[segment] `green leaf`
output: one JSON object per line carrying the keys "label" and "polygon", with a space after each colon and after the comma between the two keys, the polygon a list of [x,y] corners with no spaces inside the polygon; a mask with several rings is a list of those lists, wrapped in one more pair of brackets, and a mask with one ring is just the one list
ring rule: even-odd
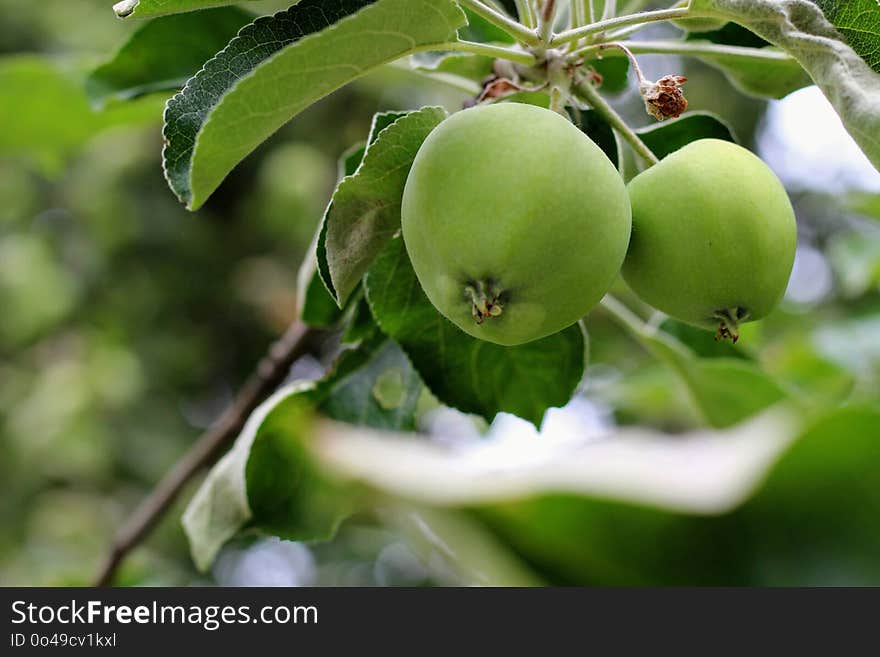
{"label": "green leaf", "polygon": [[875,291],[880,287],[880,235],[873,231],[842,231],[832,237],[826,251],[828,259],[834,270],[840,292],[846,298],[857,298]]}
{"label": "green leaf", "polygon": [[[790,57],[782,56],[775,58],[760,57],[754,58],[743,56],[738,52],[729,54],[704,52],[696,55],[700,60],[724,73],[730,82],[743,93],[761,98],[770,98],[779,99],[810,84],[810,80],[798,61]],[[768,47],[760,49],[768,54],[778,53],[782,55],[776,48]],[[696,40],[689,40],[688,44],[699,45]],[[743,53],[755,49],[742,49]]]}
{"label": "green leaf", "polygon": [[728,341],[720,341],[715,339],[712,333],[701,328],[695,327],[671,318],[667,318],[658,327],[660,331],[671,336],[686,346],[699,358],[729,358],[747,360],[753,360],[739,345],[735,345]]}
{"label": "green leaf", "polygon": [[787,393],[773,378],[761,371],[757,365],[747,360],[726,357],[700,358],[689,348],[667,333],[642,323],[638,317],[615,300],[607,298],[603,303],[621,325],[647,350],[675,371],[686,385],[694,403],[709,424],[718,428],[730,427],[789,397]]}
{"label": "green leaf", "polygon": [[[341,307],[337,304],[335,297],[336,293],[331,280],[326,248],[327,226],[327,219],[332,208],[332,198],[323,216],[313,245],[310,249],[310,256],[303,261],[298,277],[299,296],[302,300],[300,318],[309,325],[328,327],[336,324],[343,316],[345,306]],[[363,160],[369,146],[375,142],[381,132],[400,118],[406,116],[407,112],[382,112],[374,115],[367,142],[353,146],[342,155],[338,164],[340,183],[347,178],[354,175]]]}
{"label": "green leaf", "polygon": [[620,147],[613,129],[595,110],[582,110],[569,107],[567,110],[574,124],[602,149],[614,166],[618,168],[621,161]]}
{"label": "green leaf", "polygon": [[[329,281],[329,273],[326,262],[326,250],[324,242],[326,235],[325,227],[327,211],[325,211],[312,244],[300,267],[297,280],[297,294],[300,308],[299,315],[301,320],[310,326],[323,327],[332,327],[342,318],[344,310],[338,306],[328,287]],[[366,143],[351,146],[340,158],[338,164],[338,176],[340,180],[354,173],[362,160],[366,150]],[[374,128],[378,122],[374,116]],[[327,284],[324,280],[325,275]]]}
{"label": "green leaf", "polygon": [[515,43],[515,39],[506,32],[475,13],[469,9],[463,8],[467,18],[467,25],[459,29],[458,33],[460,38],[464,40],[488,43],[495,43],[510,44]]}
{"label": "green leaf", "polygon": [[880,73],[880,4],[873,0],[813,0],[822,10],[825,16],[835,27],[838,33],[842,35],[849,46],[875,71]]}
{"label": "green leaf", "polygon": [[742,504],[799,430],[793,417],[774,413],[727,431],[705,431],[673,436],[645,428],[602,431],[602,440],[575,442],[534,459],[505,467],[500,477],[497,464],[505,455],[483,445],[444,452],[387,434],[365,436],[339,431],[317,440],[322,461],[341,477],[416,504],[466,509],[550,583],[628,585],[658,583],[716,584],[720,574],[737,573],[744,555],[733,526],[722,532],[712,514],[724,514]]}
{"label": "green leaf", "polygon": [[880,565],[875,557],[880,549],[880,501],[877,494],[879,470],[878,412],[865,409],[849,409],[833,413],[802,433],[782,459],[765,475],[766,465],[757,469],[752,478],[768,477],[765,484],[739,508],[716,517],[701,517],[601,499],[555,495],[490,506],[479,510],[496,534],[540,573],[571,585],[656,585],[799,586],[872,585],[880,584]]}
{"label": "green leaf", "polygon": [[0,125],[4,126],[0,134],[0,155],[26,158],[48,173],[58,172],[67,157],[93,136],[106,129],[119,125],[158,122],[161,112],[161,102],[155,98],[145,98],[137,103],[111,106],[101,111],[93,111],[83,91],[81,75],[75,70],[65,70],[56,62],[36,56],[12,56],[0,59]]}
{"label": "green leaf", "polygon": [[686,382],[697,404],[706,417],[711,426],[722,428],[732,426],[787,398],[786,394],[779,384],[753,364],[739,359],[717,358],[719,359],[701,359],[681,367],[680,371]]}
{"label": "green leaf", "polygon": [[467,79],[475,82],[481,83],[493,73],[493,58],[466,53],[447,51],[445,52],[432,52],[418,53],[411,58],[412,69],[436,75],[451,75]]}
{"label": "green leaf", "polygon": [[299,317],[305,324],[315,327],[328,328],[334,326],[341,319],[343,312],[327,290],[320,277],[317,270],[317,259],[313,251],[302,264],[298,280],[299,284],[298,297],[300,305]]}
{"label": "green leaf", "polygon": [[548,407],[564,405],[569,401],[583,375],[585,364],[585,342],[580,326],[574,326],[547,338],[515,347],[505,347],[476,339],[464,333],[436,311],[421,289],[400,238],[395,238],[375,261],[365,280],[367,298],[380,329],[401,345],[428,387],[441,402],[465,412],[480,414],[490,422],[499,411],[512,413],[539,426]]}
{"label": "green leaf", "polygon": [[875,219],[880,220],[880,193],[872,193],[865,192],[861,193],[849,193],[843,200],[844,205],[851,211],[862,216]]}
{"label": "green leaf", "polygon": [[371,338],[378,330],[367,301],[364,294],[360,294],[357,298],[353,297],[349,303],[350,310],[347,314],[345,330],[341,338],[342,344],[356,344],[364,340]]}
{"label": "green leaf", "polygon": [[880,411],[876,406],[835,410],[805,423],[803,416],[777,409],[726,431],[702,431],[672,436],[648,429],[623,428],[603,433],[603,440],[571,444],[539,459],[508,468],[499,478],[497,461],[484,445],[445,451],[392,434],[367,434],[343,427],[328,428],[316,437],[315,451],[322,463],[339,476],[416,505],[465,509],[550,583],[593,585],[862,585],[880,582]]}
{"label": "green leaf", "polygon": [[[752,0],[746,3],[736,0],[691,0],[691,7],[740,23],[768,41],[785,50],[797,59],[824,93],[840,116],[844,125],[876,168],[880,168],[880,92],[880,74],[849,44],[841,32],[831,27],[817,4],[808,0],[792,0],[782,3],[771,0]],[[850,3],[836,2],[821,2],[833,16],[845,3],[865,8],[868,30],[865,34],[865,42],[859,41],[859,46],[870,60],[869,52],[877,53],[877,40],[871,36],[870,30],[877,7],[865,0]],[[842,11],[838,18],[847,17],[847,23],[840,23],[845,31],[853,13]]]}
{"label": "green leaf", "polygon": [[653,335],[643,335],[642,340],[651,351],[679,374],[687,386],[693,400],[711,426],[721,428],[732,426],[787,398],[781,386],[752,363],[740,359],[724,358],[700,358],[670,336],[658,331]]}
{"label": "green leaf", "polygon": [[585,66],[590,67],[601,76],[602,80],[600,87],[603,92],[615,94],[625,91],[628,87],[629,62],[627,58],[623,57],[606,57],[601,59],[593,59],[585,62]]}
{"label": "green leaf", "polygon": [[[327,218],[332,208],[332,197],[319,225],[314,247],[310,251],[314,253],[314,264],[317,269],[317,273],[312,269],[300,273],[300,280],[305,276],[319,276],[325,290],[325,294],[321,295],[317,287],[311,282],[307,289],[313,293],[315,302],[320,303],[322,307],[326,305],[328,301],[337,307],[337,311],[341,314],[341,310],[336,301],[336,293],[331,279],[329,265],[327,259],[326,239],[327,235]],[[338,164],[340,183],[345,179],[354,175],[364,158],[367,150],[376,140],[380,132],[400,118],[406,115],[406,112],[383,112],[375,114],[372,120],[370,132],[366,142],[350,147],[341,157]],[[312,260],[306,260],[302,267],[312,267]],[[302,309],[305,314],[311,314],[311,310],[306,306]],[[306,297],[307,305],[310,297]]]}
{"label": "green leaf", "polygon": [[768,42],[742,26],[728,21],[723,27],[715,30],[704,32],[691,32],[686,35],[686,40],[705,41],[721,45],[727,45],[756,48],[761,48],[770,45]]}
{"label": "green leaf", "polygon": [[[872,534],[874,541],[880,542],[880,436],[880,409],[875,405],[839,409],[828,412],[813,421],[775,466],[753,504],[762,506],[772,504],[781,513],[796,511],[804,514],[805,518],[793,520],[809,530],[810,523],[831,523],[825,530]],[[844,510],[847,521],[834,515]],[[852,526],[844,529],[844,523]]]}
{"label": "green leaf", "polygon": [[191,210],[200,207],[226,176],[244,158],[275,131],[308,106],[351,81],[390,61],[456,38],[456,30],[464,24],[464,13],[450,0],[304,0],[283,13],[259,19],[245,29],[170,101],[166,113],[165,169],[170,186]]}
{"label": "green leaf", "polygon": [[150,18],[178,13],[188,12],[253,0],[123,0],[113,5],[113,10],[119,18]]}
{"label": "green leaf", "polygon": [[148,22],[132,33],[128,40],[110,60],[94,70],[86,80],[87,95],[94,104],[101,105],[111,98],[125,100],[153,92],[179,88],[232,39],[241,28],[255,18],[253,14],[234,7],[225,7],[201,12],[164,17]]}
{"label": "green leaf", "polygon": [[[251,445],[245,472],[248,502],[253,515],[248,524],[262,532],[290,540],[322,541],[331,538],[341,522],[354,508],[354,499],[316,464],[309,450],[308,407],[301,402],[293,404],[289,398],[273,409],[260,425],[257,437]],[[415,427],[415,410],[423,386],[405,356],[394,343],[381,338],[344,354],[328,377],[317,385],[312,398],[322,400],[319,405],[321,412],[334,419],[380,429],[407,430]]]}
{"label": "green leaf", "polygon": [[320,385],[319,392],[323,400],[319,408],[328,417],[358,425],[391,430],[411,430],[415,428],[415,414],[422,387],[422,383],[407,357],[396,344],[379,334],[360,347],[345,354],[329,377]]}
{"label": "green leaf", "polygon": [[[349,149],[343,156],[339,162],[340,182],[355,173],[363,160],[367,149],[377,135],[379,131],[402,115],[398,113],[389,112],[374,115],[370,135],[367,143],[358,145]],[[326,246],[327,226],[327,218],[332,206],[332,196],[318,229],[315,253],[317,260],[318,273],[332,301],[336,304],[336,293],[332,283],[327,258]]]}
{"label": "green leaf", "polygon": [[636,131],[647,146],[661,159],[671,153],[696,140],[709,138],[737,142],[732,128],[719,117],[713,114],[705,112],[690,112],[678,118],[650,125]]}
{"label": "green leaf", "polygon": [[400,209],[405,183],[413,161],[422,143],[431,131],[445,119],[447,113],[442,108],[428,107],[401,117],[379,132],[369,147],[355,174],[343,180],[334,193],[325,220],[325,243],[326,258],[332,285],[338,304],[343,305],[368,269],[373,260],[400,228]]}
{"label": "green leaf", "polygon": [[[341,522],[351,509],[350,502],[342,488],[325,476],[312,460],[306,444],[309,434],[312,404],[308,394],[287,396],[273,407],[260,424],[248,451],[244,471],[245,490],[250,516],[244,525],[229,528],[235,533],[245,526],[270,535],[290,540],[313,541],[327,540],[332,537]],[[214,554],[206,554],[199,564],[203,568],[213,560]]]}
{"label": "green leaf", "polygon": [[[430,572],[437,572],[444,585],[512,587],[543,586],[547,584],[536,576],[504,545],[495,539],[479,521],[466,511],[445,509],[403,502],[392,502],[383,506],[381,512],[382,522],[403,539],[423,564],[427,564]],[[448,545],[455,545],[455,552],[448,551]]]}
{"label": "green leaf", "polygon": [[300,5],[270,17],[262,17],[242,30],[227,46],[205,65],[169,103],[166,112],[164,164],[167,179],[173,191],[193,209],[191,168],[199,134],[216,106],[233,90],[240,80],[257,70],[264,61],[287,46],[297,43],[303,38],[322,30],[372,4],[371,0],[350,0],[336,4],[333,11],[325,15],[317,0],[307,0]]}
{"label": "green leaf", "polygon": [[312,415],[316,407],[333,418],[354,421],[377,428],[399,430],[412,428],[422,384],[400,349],[390,341],[378,339],[343,354],[332,371],[317,383],[295,382],[278,391],[252,414],[232,449],[215,465],[184,513],[183,524],[189,539],[194,560],[200,569],[208,569],[222,545],[246,526],[291,539],[318,540],[331,536],[341,520],[351,509],[351,498],[316,466],[306,445],[311,436]]}
{"label": "green leaf", "polygon": [[[674,436],[644,427],[600,429],[533,458],[504,466],[504,476],[497,476],[507,447],[463,442],[458,450],[439,450],[431,442],[412,440],[409,434],[358,430],[344,424],[316,428],[315,452],[330,471],[366,484],[388,494],[432,506],[473,508],[501,501],[537,498],[554,492],[616,500],[620,502],[684,514],[716,514],[730,511],[748,498],[780,453],[788,447],[801,429],[798,416],[784,409],[775,409],[747,422],[724,431],[704,429]],[[447,435],[437,437],[453,442],[461,436]]]}
{"label": "green leaf", "polygon": [[832,407],[842,404],[852,395],[857,378],[841,364],[833,362],[818,352],[814,335],[803,335],[789,335],[783,343],[774,347],[764,360],[765,371],[792,388],[806,407]]}
{"label": "green leaf", "polygon": [[213,467],[184,512],[182,522],[190,543],[193,558],[198,568],[204,570],[210,566],[220,548],[254,517],[248,499],[247,490],[246,469],[252,446],[257,439],[265,420],[275,411],[285,415],[288,408],[292,407],[302,411],[302,407],[314,392],[314,384],[298,382],[281,389],[260,406],[250,417],[232,449]]}

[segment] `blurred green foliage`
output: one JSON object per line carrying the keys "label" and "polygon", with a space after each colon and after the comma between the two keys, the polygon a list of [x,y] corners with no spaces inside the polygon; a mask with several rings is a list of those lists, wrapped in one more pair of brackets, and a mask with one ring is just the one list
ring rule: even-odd
{"label": "blurred green foliage", "polygon": [[[161,172],[161,109],[165,98],[154,96],[94,113],[80,84],[87,67],[109,57],[134,26],[114,19],[109,0],[45,0],[39,3],[0,0],[0,484],[0,584],[87,584],[118,524],[227,402],[273,338],[295,316],[295,275],[336,179],[336,159],[350,145],[365,138],[373,112],[438,104],[457,110],[467,95],[391,66],[334,95],[302,114],[238,167],[199,214],[186,213],[168,189]],[[858,567],[839,576],[823,572],[821,544],[791,548],[784,529],[802,494],[790,485],[799,476],[794,467],[780,470],[773,507],[757,499],[740,514],[707,522],[676,519],[670,529],[654,513],[626,508],[615,512],[646,516],[635,523],[653,540],[665,536],[683,552],[654,555],[633,536],[614,536],[614,514],[599,502],[531,503],[529,507],[503,506],[486,513],[486,524],[552,582],[638,582],[660,572],[664,581],[721,580],[710,564],[691,559],[702,542],[716,544],[744,527],[751,537],[773,523],[761,561],[745,562],[736,540],[726,544],[736,570],[764,569],[741,579],[771,583],[789,579],[788,568],[813,573],[812,582],[852,581],[869,570],[856,546],[880,526],[878,518],[855,516],[848,534]],[[790,302],[762,324],[748,327],[736,354],[680,326],[671,331],[703,357],[757,358],[772,375],[818,404],[878,403],[880,386],[880,230],[876,195],[833,199],[806,195],[795,198],[803,240],[825,254],[835,282],[829,293],[808,302]],[[616,421],[682,431],[701,423],[681,381],[597,310],[589,319],[592,363],[584,393],[613,407]],[[417,584],[454,579],[444,572],[424,571],[392,532],[377,528],[370,517],[348,522],[336,542],[316,548],[319,582]],[[178,584],[197,581],[175,508],[124,569],[122,584]],[[716,112],[729,121],[742,144],[752,146],[765,103],[739,95],[711,67],[687,62],[690,109]],[[839,504],[842,494],[865,494],[838,473],[839,491],[815,490],[816,498]],[[623,96],[621,110],[639,126],[647,123],[638,99]],[[805,469],[833,456],[826,439]],[[809,542],[809,514],[795,515],[802,537]],[[621,569],[617,540],[635,550]],[[248,6],[264,12],[285,6],[281,2],[260,2]],[[640,306],[621,284],[616,293],[634,307]]]}
{"label": "blurred green foliage", "polygon": [[[461,103],[461,92],[412,85],[411,75],[394,70],[341,92],[308,111],[239,167],[206,207],[196,215],[186,212],[167,188],[161,169],[161,113],[165,97],[154,96],[93,113],[81,85],[88,67],[108,58],[136,26],[115,19],[107,0],[51,0],[40,4],[0,1],[0,257],[0,584],[87,584],[120,521],[224,406],[267,347],[295,315],[295,275],[336,179],[336,159],[351,143],[364,139],[374,110],[424,102]],[[195,577],[175,509],[145,549],[138,551],[122,575],[126,583],[184,583]],[[260,1],[248,9],[273,12],[285,3]]]}

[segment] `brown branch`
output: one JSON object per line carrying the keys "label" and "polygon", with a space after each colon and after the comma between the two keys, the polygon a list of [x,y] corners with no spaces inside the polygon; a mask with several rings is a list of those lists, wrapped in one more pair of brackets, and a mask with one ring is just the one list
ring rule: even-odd
{"label": "brown branch", "polygon": [[118,569],[126,557],[151,531],[175,501],[190,480],[204,468],[210,465],[224,453],[238,435],[252,411],[284,381],[292,364],[313,346],[318,333],[295,320],[281,338],[273,344],[239,392],[235,400],[220,417],[193,445],[156,486],[150,494],[135,510],[117,534],[104,563],[94,581],[94,586],[106,586],[111,584]]}

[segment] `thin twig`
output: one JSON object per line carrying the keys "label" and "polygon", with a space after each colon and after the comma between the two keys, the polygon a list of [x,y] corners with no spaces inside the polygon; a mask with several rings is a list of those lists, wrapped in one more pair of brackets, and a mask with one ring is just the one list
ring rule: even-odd
{"label": "thin twig", "polygon": [[766,47],[760,48],[696,42],[660,41],[624,41],[617,43],[628,48],[633,54],[674,54],[688,56],[715,56],[754,61],[785,61],[794,59],[784,51]]}
{"label": "thin twig", "polygon": [[580,58],[610,48],[620,49],[620,53],[608,52],[604,56],[662,54],[671,54],[687,56],[724,57],[730,59],[738,59],[744,61],[787,61],[793,58],[783,51],[769,48],[759,48],[695,42],[663,41],[616,41],[599,44],[588,45],[571,52],[568,56],[569,61],[576,61]]}
{"label": "thin twig", "polygon": [[606,294],[600,302],[601,306],[622,326],[638,337],[650,337],[654,334],[647,326],[644,320],[614,296],[610,294]]}
{"label": "thin twig", "polygon": [[553,29],[556,12],[556,0],[544,0],[544,4],[540,16],[538,32],[541,40],[545,45],[549,44],[553,36]]}
{"label": "thin twig", "polygon": [[193,445],[156,486],[146,499],[138,506],[117,534],[107,557],[94,581],[94,586],[106,586],[111,584],[118,569],[126,557],[150,532],[175,501],[187,484],[195,475],[218,459],[238,435],[252,411],[270,395],[285,379],[292,364],[312,347],[318,332],[295,320],[280,340],[273,344],[239,392],[235,400],[220,417]]}
{"label": "thin twig", "polygon": [[478,0],[457,0],[460,5],[469,9],[523,43],[533,46],[539,45],[540,41],[536,33],[525,26],[483,3]]}
{"label": "thin twig", "polygon": [[574,29],[583,25],[587,22],[584,5],[582,0],[574,0],[571,2],[570,13],[570,28]]}
{"label": "thin twig", "polygon": [[530,0],[515,0],[519,21],[528,28],[536,28],[536,18],[530,4]]}
{"label": "thin twig", "polygon": [[617,4],[616,0],[605,0],[605,3],[602,20],[607,20],[615,17],[617,12]]}
{"label": "thin twig", "polygon": [[598,21],[582,27],[565,31],[558,34],[553,38],[550,45],[554,47],[592,35],[604,32],[610,29],[624,27],[631,25],[690,17],[698,17],[703,15],[692,11],[686,7],[645,12]]}
{"label": "thin twig", "polygon": [[609,49],[610,48],[615,48],[624,53],[630,62],[637,79],[638,84],[640,88],[646,83],[646,79],[640,66],[633,53],[624,44],[616,42],[612,42],[608,43],[603,43],[598,46],[600,51]]}
{"label": "thin twig", "polygon": [[499,46],[483,43],[460,40],[436,44],[421,47],[420,50],[443,51],[459,51],[511,61],[528,66],[536,65],[537,60],[535,56],[528,52],[504,46]]}
{"label": "thin twig", "polygon": [[595,110],[628,142],[635,152],[641,156],[649,165],[656,164],[660,160],[641,139],[627,124],[623,119],[597,91],[590,82],[584,81],[573,87],[575,95],[588,103]]}
{"label": "thin twig", "polygon": [[[585,4],[585,0],[572,0],[570,8],[570,29],[575,29],[588,23],[589,21],[587,14],[588,10],[587,4]],[[579,47],[581,41],[573,41],[568,44],[568,50],[573,51]]]}

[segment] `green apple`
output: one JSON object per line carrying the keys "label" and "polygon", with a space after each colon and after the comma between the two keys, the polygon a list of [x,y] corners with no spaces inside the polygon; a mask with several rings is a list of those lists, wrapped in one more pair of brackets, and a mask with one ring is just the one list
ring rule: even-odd
{"label": "green apple", "polygon": [[718,330],[718,337],[738,338],[737,325],[764,317],[774,309],[785,292],[793,265],[797,236],[794,212],[783,185],[766,164],[748,150],[730,142],[706,139],[692,142],[635,177],[627,186],[632,204],[633,233],[623,270],[624,280],[641,299],[673,317],[696,326]]}
{"label": "green apple", "polygon": [[521,344],[553,334],[578,321],[602,298],[617,277],[626,252],[631,226],[630,208],[625,186],[617,170],[598,146],[560,114],[536,106],[512,103],[469,108],[450,117],[431,133],[418,152],[406,183],[402,204],[402,233],[407,250],[421,287],[437,310],[471,336],[504,345]]}

